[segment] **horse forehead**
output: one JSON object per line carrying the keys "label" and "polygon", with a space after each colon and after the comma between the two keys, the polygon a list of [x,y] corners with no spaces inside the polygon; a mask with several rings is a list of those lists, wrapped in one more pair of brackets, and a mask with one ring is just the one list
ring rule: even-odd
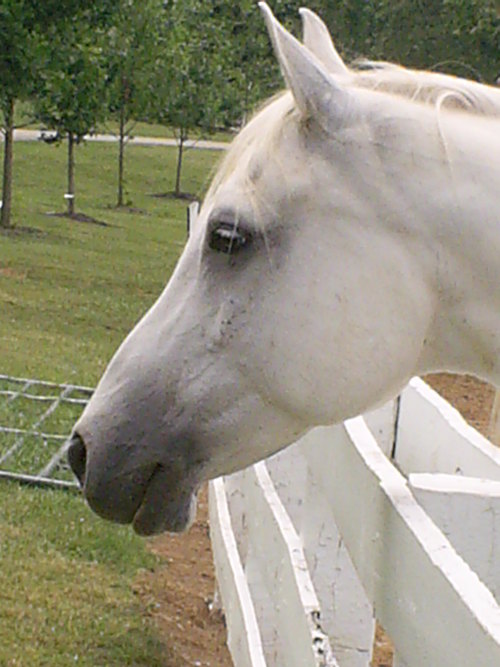
{"label": "horse forehead", "polygon": [[223,181],[228,179],[236,172],[252,182],[257,181],[262,174],[263,169],[282,148],[290,149],[290,142],[282,141],[284,127],[290,125],[289,117],[295,108],[290,92],[285,92],[278,97],[270,101],[262,110],[258,112],[242,130],[233,142],[226,159],[223,164],[219,175]]}

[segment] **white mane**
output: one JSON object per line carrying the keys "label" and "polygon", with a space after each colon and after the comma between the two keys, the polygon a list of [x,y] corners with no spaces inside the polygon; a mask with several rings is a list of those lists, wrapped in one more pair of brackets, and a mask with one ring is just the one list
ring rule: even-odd
{"label": "white mane", "polygon": [[352,84],[357,87],[383,91],[417,102],[433,105],[439,104],[446,97],[446,106],[461,109],[470,113],[500,118],[500,89],[473,81],[440,73],[408,69],[401,66],[385,62],[361,61],[352,72]]}
{"label": "white mane", "polygon": [[[477,122],[479,116],[487,119],[500,121],[500,88],[494,87],[446,74],[409,69],[395,64],[385,62],[361,61],[338,77],[345,84],[355,89],[363,89],[394,96],[396,105],[400,101],[410,102],[417,106],[435,108],[439,116],[444,111],[460,112],[463,119]],[[245,155],[253,155],[257,145],[266,149],[271,157],[275,138],[283,128],[287,119],[299,118],[293,96],[289,91],[284,91],[267,100],[235,139],[212,183],[208,196],[212,195],[234,169],[237,164],[241,165]]]}

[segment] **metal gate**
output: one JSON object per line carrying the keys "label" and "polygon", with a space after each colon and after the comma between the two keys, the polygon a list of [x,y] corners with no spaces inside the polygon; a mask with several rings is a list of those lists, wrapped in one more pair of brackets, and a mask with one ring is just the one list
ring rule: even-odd
{"label": "metal gate", "polygon": [[69,384],[59,384],[32,379],[18,378],[0,374],[0,479],[11,480],[27,484],[71,489],[79,487],[66,461],[66,456],[72,427],[88,402],[93,392],[91,388]]}

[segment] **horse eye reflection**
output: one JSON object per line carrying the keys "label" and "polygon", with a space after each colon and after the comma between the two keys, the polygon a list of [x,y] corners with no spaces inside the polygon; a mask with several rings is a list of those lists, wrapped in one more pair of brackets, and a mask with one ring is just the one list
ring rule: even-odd
{"label": "horse eye reflection", "polygon": [[244,234],[231,223],[221,222],[210,234],[209,246],[212,250],[226,254],[234,254],[249,244],[250,236]]}

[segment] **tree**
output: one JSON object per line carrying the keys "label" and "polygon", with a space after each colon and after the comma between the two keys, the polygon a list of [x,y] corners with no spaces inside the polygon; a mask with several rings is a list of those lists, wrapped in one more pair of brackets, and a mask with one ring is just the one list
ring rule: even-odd
{"label": "tree", "polygon": [[38,119],[49,129],[56,131],[56,137],[60,140],[67,137],[68,143],[67,176],[67,215],[72,218],[75,214],[75,147],[105,117],[106,101],[106,84],[103,54],[101,44],[102,36],[96,28],[90,31],[84,22],[75,22],[67,26],[64,32],[58,31],[50,34],[50,43],[46,43],[46,59],[44,67],[39,77],[35,101],[35,111]]}
{"label": "tree", "polygon": [[[227,86],[220,110],[220,122],[225,126],[238,125],[245,121],[258,103],[268,97],[282,86],[282,80],[277,63],[259,8],[253,0],[243,0],[237,3],[214,2],[214,20],[222,23],[222,31],[224,38],[220,45]],[[297,14],[296,8],[280,6],[287,3],[279,3],[281,18],[285,23],[289,23],[289,16]]]}
{"label": "tree", "polygon": [[149,85],[153,77],[151,71],[155,63],[158,44],[158,26],[163,14],[163,0],[122,0],[115,13],[113,26],[108,30],[105,51],[107,74],[108,109],[112,117],[117,119],[119,132],[117,207],[124,206],[124,168],[125,146],[136,119],[144,115],[151,92]]}
{"label": "tree", "polygon": [[376,55],[384,53],[386,58],[401,61],[406,65],[420,68],[437,69],[451,73],[492,83],[500,68],[500,23],[494,0],[419,0],[417,12],[416,0],[407,0],[397,4],[386,1],[378,3],[373,20],[374,31],[377,36]]}
{"label": "tree", "polygon": [[228,88],[221,46],[224,39],[221,22],[213,20],[213,3],[200,0],[186,0],[181,3],[168,0],[164,2],[165,12],[159,43],[159,54],[150,88],[152,92],[148,113],[148,119],[173,127],[178,144],[178,155],[174,189],[175,197],[183,196],[181,189],[181,172],[185,143],[195,128],[209,134],[216,128],[224,103],[224,97]]}
{"label": "tree", "polygon": [[49,42],[47,35],[65,32],[65,23],[73,24],[85,20],[88,25],[96,26],[110,19],[114,6],[113,0],[37,0],[0,0],[0,110],[4,140],[3,178],[2,185],[2,205],[0,217],[0,226],[7,227],[11,226],[12,178],[14,119],[15,104],[17,100],[25,100],[32,96],[41,72],[47,63],[46,48]]}
{"label": "tree", "polygon": [[0,110],[2,118],[2,130],[4,137],[3,173],[2,190],[2,203],[0,219],[0,226],[6,228],[11,226],[12,182],[14,119],[15,103],[17,99],[25,98],[30,94],[33,82],[33,64],[36,60],[36,40],[33,35],[33,31],[36,24],[34,13],[27,8],[23,0],[3,0],[0,4],[0,88]]}
{"label": "tree", "polygon": [[396,3],[391,0],[380,0],[369,2],[362,0],[340,0],[336,3],[314,0],[309,4],[321,14],[326,23],[330,26],[337,45],[348,61],[361,57],[396,61],[408,67],[435,69],[492,83],[500,70],[500,23],[498,11],[498,0],[401,0]]}

